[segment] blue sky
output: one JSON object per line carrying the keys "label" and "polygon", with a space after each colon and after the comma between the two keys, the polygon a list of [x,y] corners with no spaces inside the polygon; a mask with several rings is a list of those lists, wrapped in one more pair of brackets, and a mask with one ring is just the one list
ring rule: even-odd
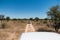
{"label": "blue sky", "polygon": [[50,7],[57,5],[57,4],[60,5],[60,0],[0,0],[0,14],[5,14],[3,15],[8,16],[12,18],[28,18],[32,17],[33,18],[37,17],[42,18],[46,18],[47,16],[46,12],[48,11]]}

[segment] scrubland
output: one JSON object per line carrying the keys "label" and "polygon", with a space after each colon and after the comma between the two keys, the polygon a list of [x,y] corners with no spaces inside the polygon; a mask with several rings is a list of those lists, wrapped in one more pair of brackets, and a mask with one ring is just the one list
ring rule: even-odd
{"label": "scrubland", "polygon": [[[27,23],[29,20],[8,20],[10,21],[3,20],[2,24],[3,22],[5,24],[4,28],[1,28],[1,23],[0,26],[0,40],[18,40],[22,33],[26,31],[25,30]],[[35,27],[36,32],[44,31],[55,32],[55,30],[50,24],[52,24],[52,23],[48,21],[50,20],[45,21],[47,20],[39,20],[37,21],[35,20],[30,21],[32,22],[34,29]],[[47,25],[45,24],[49,24],[49,26],[49,28]],[[1,22],[1,21],[0,20],[0,22]]]}

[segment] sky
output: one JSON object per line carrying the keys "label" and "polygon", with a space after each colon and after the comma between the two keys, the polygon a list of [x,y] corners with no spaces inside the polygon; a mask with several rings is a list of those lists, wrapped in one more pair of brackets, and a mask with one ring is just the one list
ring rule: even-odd
{"label": "sky", "polygon": [[0,0],[0,16],[2,14],[6,16],[9,16],[11,18],[33,18],[37,17],[42,18],[42,19],[47,17],[47,12],[49,9],[50,8],[53,6],[58,5],[60,5],[60,0]]}

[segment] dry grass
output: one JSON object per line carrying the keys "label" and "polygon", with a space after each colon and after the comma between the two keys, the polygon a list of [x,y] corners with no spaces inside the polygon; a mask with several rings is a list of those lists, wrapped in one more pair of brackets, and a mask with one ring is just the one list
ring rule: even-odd
{"label": "dry grass", "polygon": [[[6,23],[6,28],[4,29],[0,29],[0,40],[18,40],[20,36],[25,30],[25,28],[27,23],[26,19],[24,22],[24,20],[12,21],[11,19],[8,23],[5,19],[4,23]],[[36,31],[46,31],[46,30],[49,31],[47,30],[51,31],[55,31],[54,28],[49,27],[51,28],[47,27],[44,23],[43,25],[43,21],[32,21],[32,23]],[[13,39],[12,37],[13,34]],[[42,29],[43,29],[44,30],[42,30]]]}

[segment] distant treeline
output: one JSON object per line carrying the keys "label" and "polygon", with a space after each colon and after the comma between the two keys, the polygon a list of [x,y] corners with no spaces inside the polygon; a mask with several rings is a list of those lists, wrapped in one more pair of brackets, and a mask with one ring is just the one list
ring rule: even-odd
{"label": "distant treeline", "polygon": [[52,20],[47,18],[43,19],[38,18],[40,17],[31,18],[27,19],[27,18],[20,19],[22,18],[12,18],[12,20],[9,16],[5,17],[5,15],[0,15],[0,20],[8,20],[6,21],[13,20],[37,20],[35,21],[42,20]]}

